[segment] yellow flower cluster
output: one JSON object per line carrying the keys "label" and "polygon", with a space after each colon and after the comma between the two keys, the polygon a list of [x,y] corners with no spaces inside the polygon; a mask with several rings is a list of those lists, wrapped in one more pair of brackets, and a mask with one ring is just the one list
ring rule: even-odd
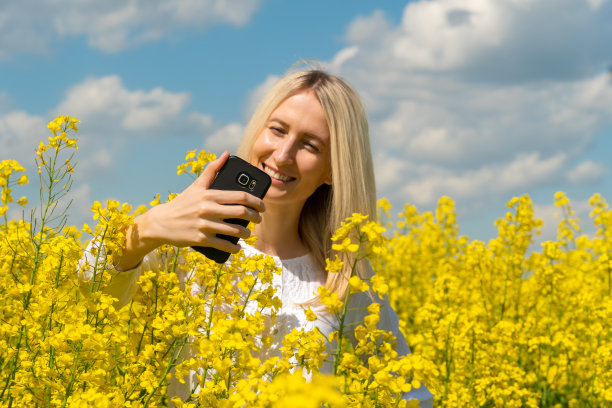
{"label": "yellow flower cluster", "polygon": [[[190,173],[196,177],[200,175],[203,171],[204,167],[210,162],[216,160],[216,155],[207,152],[203,150],[201,150],[196,153],[197,150],[192,150],[187,153],[185,158],[186,162],[181,164],[177,166],[177,174]],[[191,168],[188,171],[187,168]]]}
{"label": "yellow flower cluster", "polygon": [[[363,257],[372,260],[379,257],[387,240],[383,234],[386,230],[379,222],[368,220],[368,216],[354,214],[345,220],[333,236],[332,241],[341,243],[333,245],[333,249],[342,253],[345,259],[352,259],[351,272],[345,300],[339,299],[338,294],[324,287],[318,288],[317,293],[319,299],[329,312],[337,315],[339,326],[329,336],[328,340],[336,343],[336,350],[333,359],[335,376],[343,378],[340,389],[348,407],[406,407],[417,406],[418,400],[408,401],[403,398],[404,394],[420,386],[423,381],[434,391],[437,381],[437,370],[433,362],[416,355],[400,356],[396,350],[397,340],[392,332],[379,329],[381,299],[389,291],[385,277],[381,274],[367,278],[356,275],[356,265]],[[365,292],[373,301],[369,305],[362,322],[349,322],[345,320],[352,296]],[[327,260],[327,265],[335,268],[328,273],[336,272],[336,261]],[[351,342],[347,333],[349,329],[353,331],[355,342]]]}
{"label": "yellow flower cluster", "polygon": [[[5,216],[5,223],[7,220],[5,215],[8,210],[8,204],[13,202],[13,198],[11,194],[13,190],[11,188],[15,184],[23,185],[28,183],[28,178],[26,174],[22,174],[16,181],[11,180],[12,173],[22,172],[27,170],[19,164],[16,160],[4,160],[0,162],[0,216]],[[17,201],[18,205],[23,205],[27,204],[27,198],[24,196]]]}
{"label": "yellow flower cluster", "polygon": [[[50,157],[56,158],[59,151],[65,148],[73,148],[78,149],[76,138],[70,138],[67,134],[71,131],[77,134],[78,130],[77,124],[79,120],[73,117],[59,115],[56,119],[50,122],[47,127],[53,134],[53,136],[48,138],[48,143],[46,144],[40,141],[36,153],[36,157],[39,162],[38,172],[41,173],[41,165],[46,165],[47,163],[44,158],[44,153],[49,149],[53,149],[56,153]],[[66,170],[69,173],[73,172],[74,170],[70,164],[70,160],[68,158],[65,162]]]}
{"label": "yellow flower cluster", "polygon": [[436,405],[447,407],[612,407],[612,370],[610,348],[612,341],[612,212],[600,194],[593,195],[591,217],[597,229],[595,236],[583,235],[565,194],[557,193],[554,200],[561,218],[557,240],[544,242],[540,251],[529,245],[543,223],[535,218],[532,204],[528,196],[514,198],[508,204],[510,211],[497,221],[498,236],[486,243],[459,237],[452,200],[442,197],[435,213],[421,214],[408,204],[401,213],[398,228],[387,240],[382,255],[373,261],[374,269],[388,280],[388,296],[400,318],[400,325],[416,354],[436,363],[439,371]]}
{"label": "yellow flower cluster", "polygon": [[[327,262],[328,273],[336,273],[367,258],[377,274],[368,278],[354,273],[348,278],[346,298],[321,287],[317,297],[339,324],[327,338],[318,330],[294,329],[276,346],[270,333],[282,305],[271,283],[279,269],[270,257],[236,255],[221,267],[194,251],[164,245],[157,250],[158,263],[143,270],[138,279],[137,291],[124,308],[106,289],[125,277],[110,267],[123,248],[125,228],[135,215],[130,205],[111,201],[92,205],[95,227],[69,228],[59,202],[70,187],[74,166],[66,148],[76,148],[76,139],[67,136],[76,130],[77,119],[62,115],[48,125],[54,136],[37,148],[36,157],[42,177],[40,212],[35,222],[7,218],[7,211],[13,200],[11,188],[28,182],[23,167],[10,159],[0,163],[1,200],[0,261],[0,406],[81,407],[164,407],[169,405],[215,407],[413,407],[418,402],[401,399],[403,394],[425,383],[435,395],[435,407],[612,407],[612,211],[602,196],[596,193],[590,202],[595,235],[585,236],[565,194],[559,192],[554,198],[560,217],[557,239],[534,249],[531,241],[542,225],[527,195],[510,200],[508,212],[496,222],[498,236],[486,243],[460,236],[452,200],[442,197],[435,212],[419,213],[415,207],[407,204],[393,226],[388,201],[381,199],[379,221],[354,213],[333,235],[333,252]],[[400,357],[393,334],[379,328],[382,300],[386,295],[399,317],[401,328],[414,354]],[[372,298],[361,322],[345,322],[352,295]],[[192,151],[178,171],[199,174],[212,156]],[[306,321],[317,322],[319,307],[304,305]],[[94,256],[90,266],[81,259],[86,244]],[[88,282],[78,279],[79,271],[94,271]],[[333,376],[318,372],[327,364],[333,366]],[[279,353],[270,358],[265,351],[277,346]],[[88,234],[89,242],[81,242],[81,232]]]}

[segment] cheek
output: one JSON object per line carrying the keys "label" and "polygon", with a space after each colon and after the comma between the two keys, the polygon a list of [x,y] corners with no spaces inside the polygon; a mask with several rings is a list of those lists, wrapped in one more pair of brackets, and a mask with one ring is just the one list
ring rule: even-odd
{"label": "cheek", "polygon": [[331,172],[331,166],[328,158],[323,159],[319,158],[320,159],[311,160],[309,163],[308,168],[312,175],[312,182],[318,185],[325,183],[324,182],[328,179]]}
{"label": "cheek", "polygon": [[261,133],[257,138],[253,147],[253,149],[259,152],[269,152],[274,150],[277,146],[273,139],[270,135],[266,133]]}

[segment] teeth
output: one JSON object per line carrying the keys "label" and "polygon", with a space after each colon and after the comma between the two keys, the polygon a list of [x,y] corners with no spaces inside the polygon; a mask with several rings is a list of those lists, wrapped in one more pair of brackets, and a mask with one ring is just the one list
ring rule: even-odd
{"label": "teeth", "polygon": [[276,179],[283,181],[290,181],[294,178],[285,176],[270,169],[269,167],[265,166],[264,165],[264,170],[267,174]]}

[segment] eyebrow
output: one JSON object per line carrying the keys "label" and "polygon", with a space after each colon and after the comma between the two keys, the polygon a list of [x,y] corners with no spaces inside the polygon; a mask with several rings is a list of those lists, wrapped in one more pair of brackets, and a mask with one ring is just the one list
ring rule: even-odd
{"label": "eyebrow", "polygon": [[[308,132],[304,132],[303,134],[310,138],[317,140],[321,145],[325,146],[326,144],[321,137],[313,133]],[[285,127],[289,127],[289,125],[284,121],[280,119],[273,117],[268,120],[268,122],[276,122]]]}

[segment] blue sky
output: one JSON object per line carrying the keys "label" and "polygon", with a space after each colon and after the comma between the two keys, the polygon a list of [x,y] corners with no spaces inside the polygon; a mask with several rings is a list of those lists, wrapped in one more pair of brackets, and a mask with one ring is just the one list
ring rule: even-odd
{"label": "blue sky", "polygon": [[[47,137],[46,123],[59,114],[69,114],[82,120],[71,222],[79,226],[90,219],[90,203],[111,198],[136,205],[149,202],[156,193],[179,192],[191,181],[175,171],[188,149],[205,148],[216,153],[235,147],[253,105],[272,82],[301,58],[319,59],[330,71],[347,79],[362,95],[369,113],[379,197],[389,197],[397,213],[406,202],[430,211],[442,194],[456,201],[460,232],[478,240],[494,237],[493,220],[504,215],[506,202],[516,195],[529,194],[546,225],[542,239],[554,237],[554,191],[567,192],[588,233],[588,198],[597,191],[611,201],[610,158],[612,151],[612,88],[609,69],[612,64],[612,4],[609,0],[440,0],[404,2],[305,2],[242,0],[132,0],[128,1],[27,0],[0,5],[0,160],[12,158],[33,169],[33,150],[39,140]],[[33,202],[35,190],[24,190]]]}

